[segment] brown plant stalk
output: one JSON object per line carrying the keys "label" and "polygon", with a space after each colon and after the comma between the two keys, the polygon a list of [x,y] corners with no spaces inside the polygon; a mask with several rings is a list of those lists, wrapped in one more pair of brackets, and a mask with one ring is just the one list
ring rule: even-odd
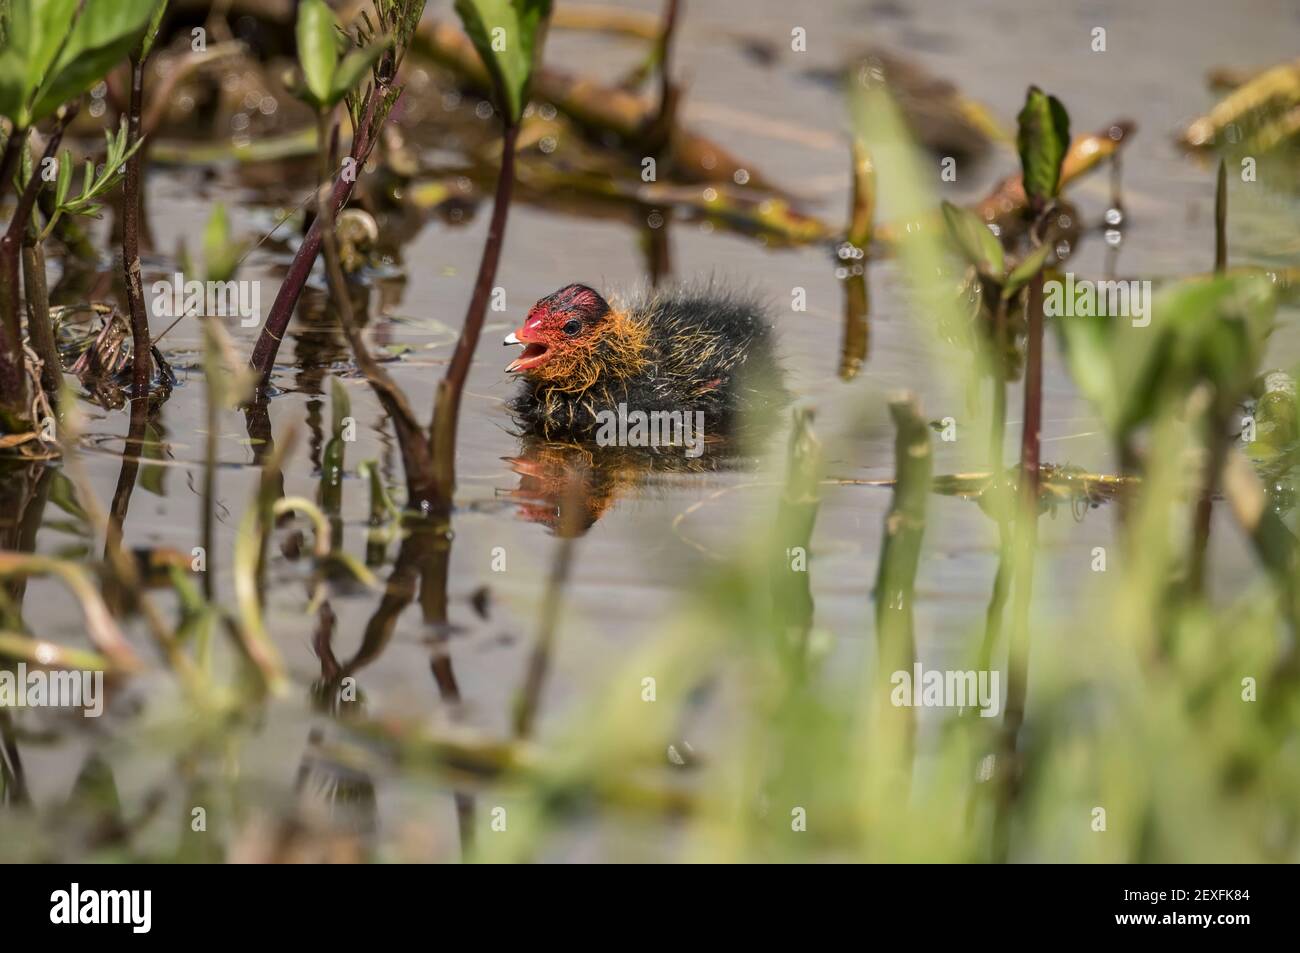
{"label": "brown plant stalk", "polygon": [[327,133],[328,117],[323,112],[318,119],[318,133],[321,144],[320,186],[317,199],[319,232],[324,250],[329,288],[345,336],[348,340],[357,364],[394,424],[406,474],[409,500],[415,506],[432,497],[433,490],[428,478],[432,471],[429,440],[400,388],[369,350],[355,316],[349,291],[343,272],[334,228],[336,185],[332,188],[328,184],[337,142],[337,126],[332,136]]}
{"label": "brown plant stalk", "polygon": [[[295,254],[284,280],[279,288],[250,358],[250,365],[258,373],[258,388],[264,388],[269,381],[279,347],[306,282],[321,250],[322,240],[321,217],[319,213]],[[368,159],[378,137],[375,120],[378,104],[388,95],[389,87],[382,82],[371,88],[362,109],[362,120],[354,135],[350,155],[355,161],[355,169],[359,172]],[[333,210],[335,214],[347,204],[354,187],[356,176],[340,177],[332,184]]]}
{"label": "brown plant stalk", "polygon": [[[152,342],[143,291],[139,250],[142,157],[137,149],[127,160],[124,181],[123,227],[122,238],[123,266],[132,335],[132,398],[137,399],[148,397],[152,372]],[[127,149],[131,149],[140,141],[142,116],[145,55],[138,51],[131,58],[131,85],[128,112]]]}
{"label": "brown plant stalk", "polygon": [[[26,372],[24,366],[22,333],[19,304],[19,264],[21,247],[42,181],[40,171],[46,160],[55,157],[65,130],[78,111],[80,105],[74,102],[62,108],[42,156],[21,194],[8,228],[0,241],[0,425],[11,431],[23,430],[28,417]],[[11,134],[11,141],[18,137]]]}
{"label": "brown plant stalk", "polygon": [[442,514],[449,512],[455,487],[454,456],[459,409],[464,386],[481,331],[501,253],[514,179],[515,151],[519,128],[517,124],[507,122],[503,134],[503,149],[491,220],[472,296],[448,371],[438,386],[431,435],[434,468],[433,479],[434,497],[431,501]]}

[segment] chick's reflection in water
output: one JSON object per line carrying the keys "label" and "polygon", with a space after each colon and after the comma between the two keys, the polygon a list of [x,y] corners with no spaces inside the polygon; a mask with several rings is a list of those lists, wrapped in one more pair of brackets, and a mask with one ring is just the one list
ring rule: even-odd
{"label": "chick's reflection in water", "polygon": [[562,538],[582,536],[624,496],[648,493],[660,475],[715,472],[735,464],[736,460],[724,440],[706,440],[701,456],[688,458],[677,448],[604,447],[593,443],[560,443],[534,437],[524,437],[518,456],[507,458],[511,470],[519,476],[518,485],[501,495],[516,502],[518,518],[545,526],[551,533]]}

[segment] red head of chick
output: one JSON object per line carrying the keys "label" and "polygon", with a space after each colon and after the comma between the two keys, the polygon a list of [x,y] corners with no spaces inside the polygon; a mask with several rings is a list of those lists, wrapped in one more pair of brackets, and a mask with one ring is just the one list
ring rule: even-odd
{"label": "red head of chick", "polygon": [[761,307],[752,299],[711,286],[648,294],[616,307],[589,286],[572,283],[535,303],[521,326],[505,339],[506,345],[522,345],[523,351],[506,369],[523,377],[523,385],[510,406],[526,432],[550,438],[587,439],[602,425],[602,412],[639,411],[701,411],[713,435],[722,436],[740,413],[783,402],[785,395],[775,358],[770,327]]}

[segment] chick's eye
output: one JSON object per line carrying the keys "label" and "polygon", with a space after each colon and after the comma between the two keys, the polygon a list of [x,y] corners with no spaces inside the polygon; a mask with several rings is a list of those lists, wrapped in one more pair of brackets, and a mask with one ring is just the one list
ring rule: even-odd
{"label": "chick's eye", "polygon": [[565,334],[569,336],[574,336],[581,330],[581,322],[576,319],[571,319],[565,323],[562,329]]}

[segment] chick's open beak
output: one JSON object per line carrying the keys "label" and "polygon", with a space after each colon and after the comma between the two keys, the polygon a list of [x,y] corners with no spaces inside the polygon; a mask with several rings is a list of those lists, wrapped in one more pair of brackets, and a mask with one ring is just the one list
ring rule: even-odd
{"label": "chick's open beak", "polygon": [[546,344],[531,337],[528,333],[528,326],[526,324],[504,338],[503,345],[522,345],[524,349],[521,355],[506,367],[507,373],[516,373],[530,370],[539,366],[546,361],[549,356],[549,349]]}

